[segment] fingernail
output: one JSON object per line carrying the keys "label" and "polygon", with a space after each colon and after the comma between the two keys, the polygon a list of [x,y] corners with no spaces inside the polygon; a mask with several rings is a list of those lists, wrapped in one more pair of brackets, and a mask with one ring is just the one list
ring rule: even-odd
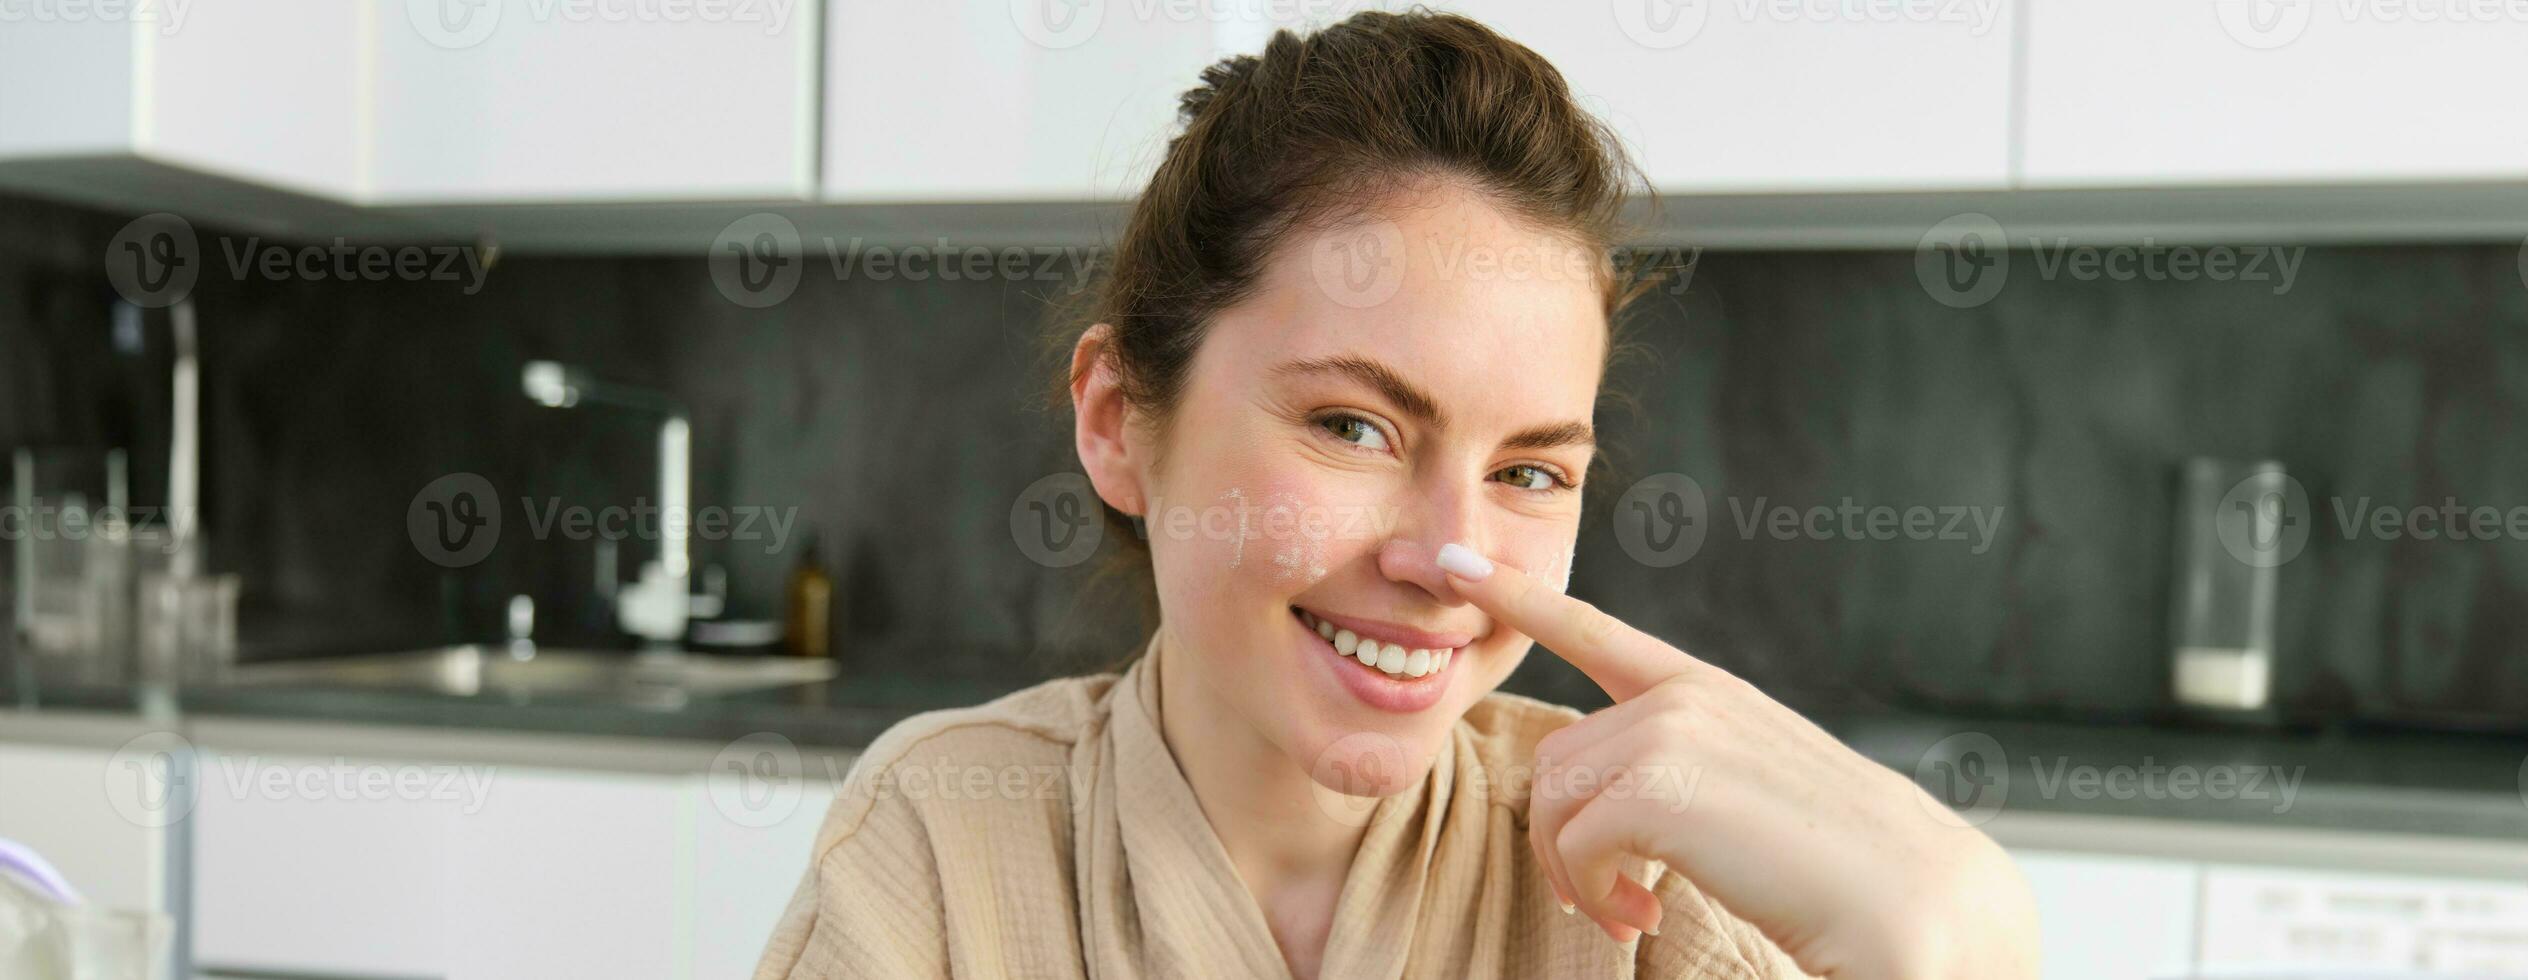
{"label": "fingernail", "polygon": [[1447,543],[1438,550],[1436,562],[1443,570],[1471,581],[1483,581],[1493,573],[1494,567],[1491,561],[1469,548],[1455,543]]}
{"label": "fingernail", "polygon": [[1649,936],[1656,937],[1660,935],[1659,927],[1655,926],[1645,930],[1645,934]]}
{"label": "fingernail", "polygon": [[1562,913],[1566,915],[1571,915],[1575,913],[1576,909],[1575,903],[1565,902],[1559,906]]}

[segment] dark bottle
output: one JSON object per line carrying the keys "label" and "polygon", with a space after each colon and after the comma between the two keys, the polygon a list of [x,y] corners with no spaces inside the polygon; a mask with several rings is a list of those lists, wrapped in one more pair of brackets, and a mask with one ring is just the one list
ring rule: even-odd
{"label": "dark bottle", "polygon": [[822,658],[830,656],[830,617],[833,593],[833,581],[822,566],[815,536],[811,533],[789,578],[787,590],[786,642],[789,652],[797,656]]}

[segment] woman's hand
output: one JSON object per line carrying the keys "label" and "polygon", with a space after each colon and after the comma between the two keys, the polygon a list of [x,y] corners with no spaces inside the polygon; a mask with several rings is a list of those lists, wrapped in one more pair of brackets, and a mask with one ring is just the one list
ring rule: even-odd
{"label": "woman's hand", "polygon": [[1461,546],[1448,545],[1439,558],[1457,591],[1503,626],[1520,631],[1577,666],[1616,703],[1541,740],[1530,806],[1530,842],[1566,907],[1575,904],[1621,942],[1657,930],[1663,911],[1652,891],[1618,872],[1627,856],[1659,860],[1773,940],[1807,972],[1826,977],[2035,977],[2037,970],[2035,912],[2025,883],[2004,851],[1902,776],[1864,758],[1752,686],[1510,567],[1495,565]]}

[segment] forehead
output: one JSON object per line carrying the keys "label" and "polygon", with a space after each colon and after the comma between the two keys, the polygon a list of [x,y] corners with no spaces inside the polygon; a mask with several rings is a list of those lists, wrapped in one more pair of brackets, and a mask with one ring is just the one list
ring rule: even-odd
{"label": "forehead", "polygon": [[1375,359],[1469,412],[1498,410],[1504,424],[1532,424],[1531,414],[1587,419],[1604,364],[1609,334],[1603,306],[1604,256],[1558,235],[1535,228],[1499,209],[1487,196],[1450,182],[1407,189],[1339,225],[1295,230],[1270,257],[1253,296],[1217,317],[1205,349],[1262,371],[1289,359],[1348,353]]}

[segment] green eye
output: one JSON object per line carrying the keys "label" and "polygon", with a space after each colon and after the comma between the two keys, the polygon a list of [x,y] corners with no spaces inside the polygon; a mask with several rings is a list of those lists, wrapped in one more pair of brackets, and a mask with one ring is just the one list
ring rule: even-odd
{"label": "green eye", "polygon": [[1554,489],[1560,486],[1562,482],[1552,473],[1539,466],[1521,464],[1505,468],[1495,474],[1496,478],[1521,489],[1542,491]]}
{"label": "green eye", "polygon": [[1377,427],[1364,419],[1349,415],[1331,415],[1320,419],[1318,424],[1338,439],[1366,448],[1384,450],[1387,446],[1386,437]]}

